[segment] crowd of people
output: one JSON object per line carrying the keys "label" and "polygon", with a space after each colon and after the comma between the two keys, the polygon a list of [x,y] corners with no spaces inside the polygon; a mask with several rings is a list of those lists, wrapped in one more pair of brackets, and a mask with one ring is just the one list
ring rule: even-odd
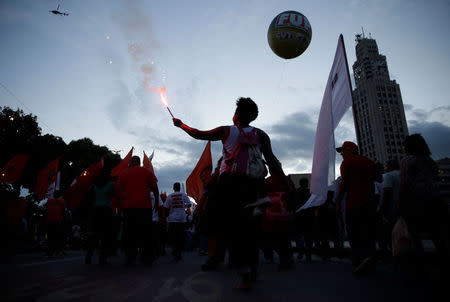
{"label": "crowd of people", "polygon": [[[437,176],[437,166],[430,156],[431,152],[422,136],[417,133],[406,137],[404,146],[406,155],[401,161],[391,160],[382,165],[358,153],[358,145],[347,141],[335,150],[343,156],[339,177],[329,189],[327,197],[323,204],[298,211],[310,198],[308,178],[300,179],[297,190],[291,179],[285,175],[280,162],[273,153],[269,136],[264,131],[249,125],[258,115],[258,106],[249,98],[238,98],[232,126],[222,126],[206,131],[196,130],[174,117],[173,124],[195,139],[222,142],[224,151],[211,176],[203,180],[205,189],[195,208],[187,195],[181,191],[180,182],[173,185],[173,192],[167,196],[159,192],[155,175],[148,169],[141,166],[139,157],[133,155],[128,166],[117,179],[111,179],[109,170],[105,168],[83,200],[83,218],[77,220],[79,224],[66,226],[71,216],[58,192],[46,204],[45,219],[48,257],[63,252],[68,242],[74,246],[86,248],[85,263],[91,264],[95,250],[99,252],[98,263],[104,265],[108,263],[108,258],[123,251],[125,265],[134,265],[138,260],[149,267],[160,256],[166,254],[166,245],[171,247],[173,261],[181,261],[183,249],[197,247],[200,256],[207,256],[201,270],[216,270],[224,261],[237,270],[240,277],[239,289],[249,289],[257,278],[261,251],[265,262],[275,262],[278,254],[279,270],[292,268],[296,260],[311,262],[313,253],[325,259],[333,257],[351,257],[355,275],[374,274],[379,261],[397,263],[399,254],[395,252],[397,241],[391,234],[402,226],[410,245],[407,257],[413,272],[418,275],[422,274],[424,265],[423,234],[428,234],[435,244],[442,271],[448,273],[448,208],[440,197]],[[11,219],[11,238],[16,238],[24,222]],[[351,255],[344,246],[348,239]]]}

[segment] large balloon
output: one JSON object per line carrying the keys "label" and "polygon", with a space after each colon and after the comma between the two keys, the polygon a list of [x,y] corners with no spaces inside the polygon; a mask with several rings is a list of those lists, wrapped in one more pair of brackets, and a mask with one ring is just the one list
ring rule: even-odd
{"label": "large balloon", "polygon": [[307,18],[301,13],[294,11],[285,11],[276,16],[271,23],[268,30],[268,43],[275,54],[285,59],[292,59],[302,54],[306,50],[310,43],[312,35],[312,31],[311,26]]}

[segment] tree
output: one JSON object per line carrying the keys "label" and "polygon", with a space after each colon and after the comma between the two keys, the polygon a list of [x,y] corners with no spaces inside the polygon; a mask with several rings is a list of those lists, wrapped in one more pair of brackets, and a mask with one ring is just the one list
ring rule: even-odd
{"label": "tree", "polygon": [[[67,145],[62,138],[51,134],[41,135],[41,129],[38,124],[37,117],[31,114],[25,114],[21,109],[13,110],[8,107],[0,108],[0,167],[2,167],[18,153],[26,153],[31,155],[22,174],[21,184],[33,192],[38,172],[46,166],[51,161],[60,156],[61,186],[61,190],[65,191],[76,177],[80,175],[88,166],[98,161],[103,157],[106,169],[109,169],[119,163],[121,159],[119,155],[112,152],[105,146],[95,145],[90,138],[84,138],[72,141]],[[5,191],[1,187],[0,191]]]}
{"label": "tree", "polygon": [[62,183],[64,184],[64,188],[67,188],[75,178],[81,174],[87,167],[94,163],[99,161],[103,157],[105,165],[104,168],[109,169],[119,163],[121,159],[119,155],[112,152],[106,147],[104,146],[95,145],[90,138],[85,138],[72,141],[68,144],[65,156],[65,162],[67,165],[65,168],[65,175],[63,175]]}
{"label": "tree", "polygon": [[15,111],[8,107],[0,107],[0,167],[2,167],[18,153],[27,153],[34,139],[41,135],[41,129],[38,125],[37,121],[37,117],[30,114],[25,115],[23,111],[19,109],[15,110]]}
{"label": "tree", "polygon": [[58,157],[61,157],[59,168],[63,176],[64,157],[67,148],[66,144],[62,138],[49,134],[44,135],[35,137],[29,146],[28,151],[31,155],[28,163],[23,173],[22,179],[23,185],[31,191],[33,192],[38,173],[52,161]]}

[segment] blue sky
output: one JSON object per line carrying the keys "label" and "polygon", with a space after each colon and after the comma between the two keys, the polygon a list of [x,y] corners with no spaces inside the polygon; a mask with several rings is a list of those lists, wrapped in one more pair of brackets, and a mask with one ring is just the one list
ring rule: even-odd
{"label": "blue sky", "polygon": [[[317,118],[339,35],[344,35],[350,70],[355,58],[355,34],[361,33],[361,27],[377,41],[380,52],[386,56],[391,77],[400,84],[410,133],[421,132],[428,141],[435,158],[450,156],[449,83],[450,1],[357,0],[325,1],[245,1],[109,1],[16,1],[2,0],[0,4],[0,80],[19,100],[0,86],[0,106],[18,107],[37,116],[43,132],[60,136],[67,142],[89,136],[97,144],[121,151],[123,157],[133,145],[137,155],[155,150],[154,165],[162,189],[169,191],[174,181],[184,181],[192,170],[206,143],[193,140],[172,125],[170,116],[161,104],[158,96],[145,90],[142,83],[148,77],[152,86],[166,85],[169,104],[173,113],[188,124],[201,130],[231,123],[236,97],[251,96],[259,106],[260,114],[254,125],[263,129],[271,136],[274,150],[287,173],[310,173]],[[276,15],[287,10],[299,11],[307,17],[312,27],[312,39],[309,47],[300,57],[284,61],[273,53],[267,44],[267,28]],[[336,133],[336,143],[355,139],[352,116],[350,111],[344,118]],[[220,157],[221,143],[212,143],[213,161]],[[48,13],[58,6],[70,16],[62,17]]]}

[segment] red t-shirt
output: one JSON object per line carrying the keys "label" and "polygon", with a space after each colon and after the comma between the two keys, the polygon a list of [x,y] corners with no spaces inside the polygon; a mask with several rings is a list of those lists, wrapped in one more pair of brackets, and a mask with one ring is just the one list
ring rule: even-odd
{"label": "red t-shirt", "polygon": [[359,208],[368,207],[371,201],[373,201],[375,189],[374,185],[376,170],[374,161],[362,155],[352,155],[351,157],[345,158],[340,167],[341,175],[341,181],[339,189],[340,190],[347,193],[346,202],[346,209]]}
{"label": "red t-shirt", "polygon": [[274,192],[288,192],[289,188],[287,183],[292,183],[292,187],[295,187],[290,178],[290,177],[286,176],[286,181],[282,181],[284,180],[279,176],[275,175],[272,175],[265,179],[265,188],[267,192],[267,193]]}
{"label": "red t-shirt", "polygon": [[153,184],[157,182],[157,180],[153,173],[148,169],[143,167],[137,166],[126,168],[120,175],[118,182],[118,189],[120,193],[121,198],[123,202],[123,208],[152,208],[152,203],[150,195],[151,189]]}
{"label": "red t-shirt", "polygon": [[11,226],[19,226],[22,224],[22,220],[25,216],[26,212],[26,203],[24,200],[18,199],[20,200],[8,200],[8,207],[7,211],[8,215],[8,225]]}
{"label": "red t-shirt", "polygon": [[51,223],[57,223],[62,221],[62,217],[64,205],[64,200],[60,198],[54,199],[56,198],[48,199],[48,200],[46,204],[46,222]]}

